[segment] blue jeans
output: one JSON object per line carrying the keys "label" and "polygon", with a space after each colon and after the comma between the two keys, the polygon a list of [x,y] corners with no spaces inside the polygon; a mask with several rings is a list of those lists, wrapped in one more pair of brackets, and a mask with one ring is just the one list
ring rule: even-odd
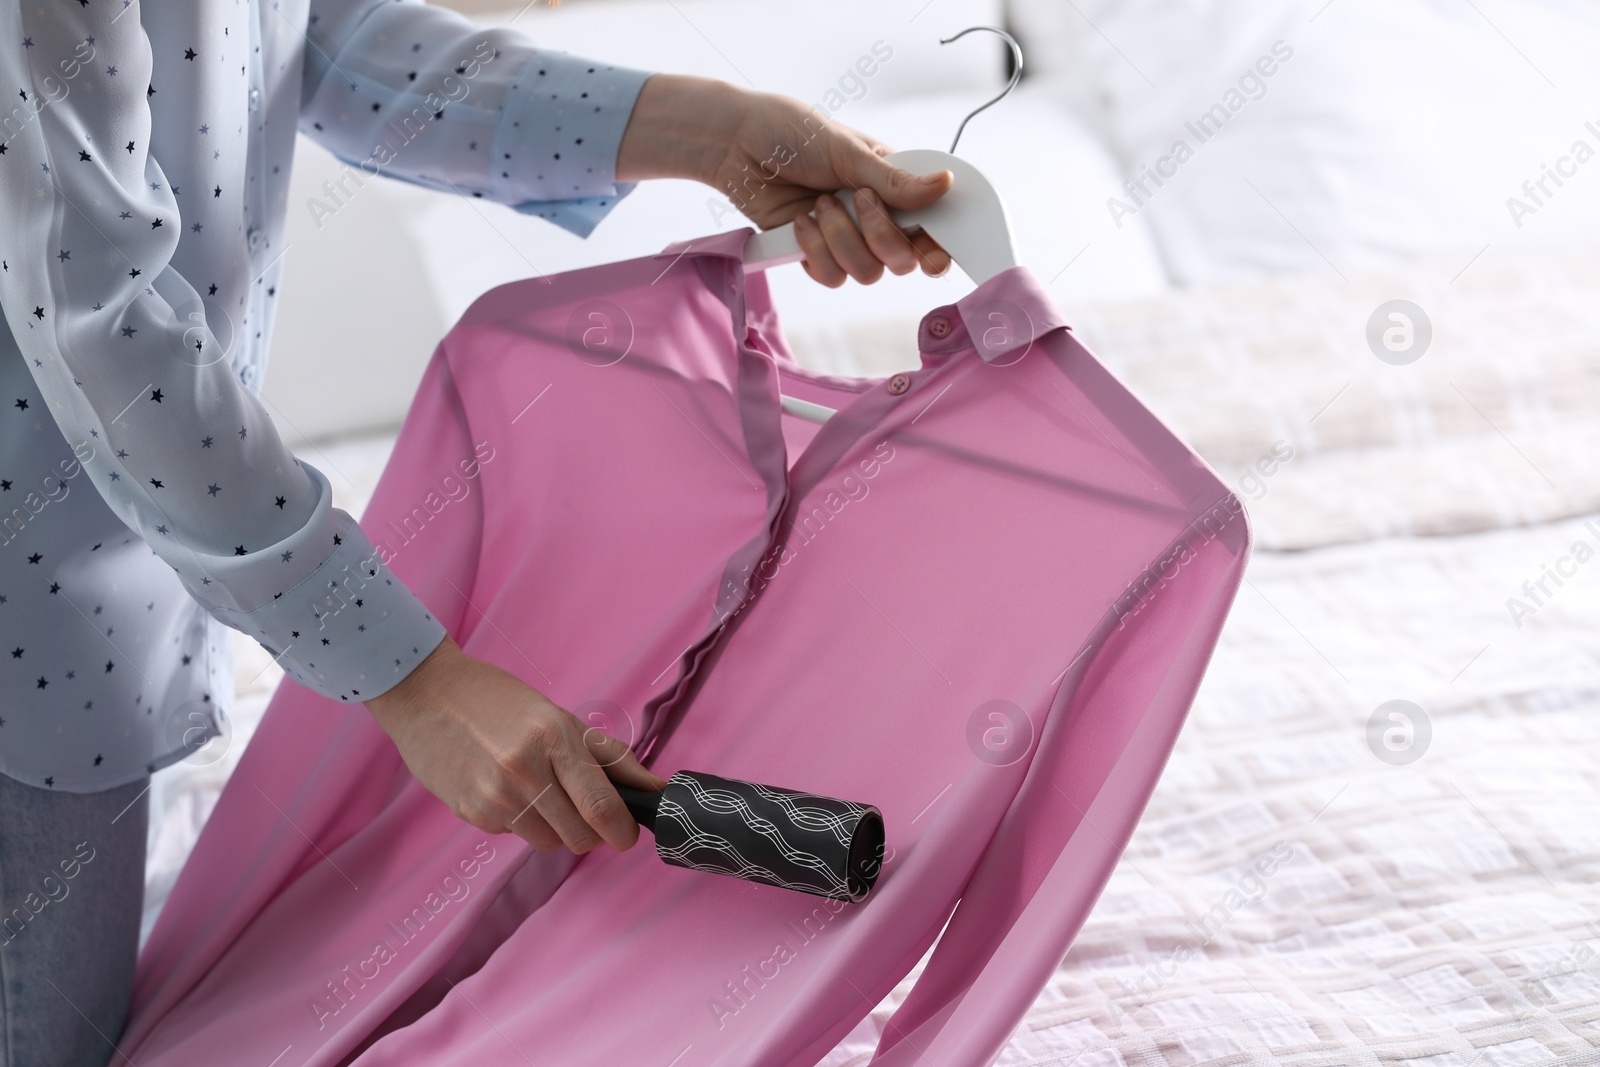
{"label": "blue jeans", "polygon": [[78,794],[33,787],[0,774],[0,1067],[104,1067],[110,1061],[125,1062],[113,1044],[120,1036],[129,1004],[142,915],[149,778],[98,793]]}

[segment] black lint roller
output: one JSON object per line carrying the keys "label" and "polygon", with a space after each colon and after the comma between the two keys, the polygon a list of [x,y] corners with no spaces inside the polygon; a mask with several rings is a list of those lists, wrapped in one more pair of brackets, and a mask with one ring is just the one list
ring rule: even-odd
{"label": "black lint roller", "polygon": [[616,784],[617,791],[638,823],[654,832],[657,854],[666,863],[840,900],[862,902],[870,893],[883,862],[885,831],[881,812],[875,806],[681,769],[672,775],[664,789],[657,793]]}

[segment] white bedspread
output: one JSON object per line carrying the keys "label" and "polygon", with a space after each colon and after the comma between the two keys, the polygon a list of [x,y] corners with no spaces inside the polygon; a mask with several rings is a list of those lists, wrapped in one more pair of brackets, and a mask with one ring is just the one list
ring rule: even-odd
{"label": "white bedspread", "polygon": [[[1582,573],[1519,630],[1508,620],[1504,599],[1578,538],[1600,547],[1600,529],[1575,521],[1456,537],[1375,541],[1303,553],[1258,553],[1185,731],[1128,851],[1073,949],[998,1063],[1019,1065],[1365,1064],[1483,1067],[1593,1061],[1600,1043],[1599,892],[1600,828],[1595,817],[1600,755],[1600,564]],[[1413,700],[1431,721],[1432,743],[1414,764],[1389,766],[1367,748],[1366,721],[1381,702]],[[863,1066],[892,1004],[884,1004],[828,1064]],[[1252,863],[1275,850],[1293,855],[1269,877],[1250,877]]]}
{"label": "white bedspread", "polygon": [[[1141,825],[1090,921],[998,1062],[1004,1065],[1380,1064],[1473,1067],[1589,1062],[1600,1056],[1600,819],[1600,516],[1594,467],[1600,315],[1591,297],[1596,263],[1567,259],[1429,281],[1311,279],[1067,310],[1081,336],[1230,479],[1281,440],[1295,447],[1251,504],[1261,541],[1189,722]],[[234,746],[209,767],[180,766],[159,775],[148,901],[152,917],[278,675],[260,649],[241,641]],[[1362,339],[1367,314],[1393,295],[1417,299],[1435,317],[1434,349],[1410,368],[1379,364]],[[1415,702],[1432,741],[1412,763],[1380,761],[1368,741],[1368,722],[1380,704],[1399,699]],[[387,454],[387,438],[306,453],[358,512]],[[915,972],[824,1062],[862,1066]],[[822,352],[831,368],[869,356]]]}

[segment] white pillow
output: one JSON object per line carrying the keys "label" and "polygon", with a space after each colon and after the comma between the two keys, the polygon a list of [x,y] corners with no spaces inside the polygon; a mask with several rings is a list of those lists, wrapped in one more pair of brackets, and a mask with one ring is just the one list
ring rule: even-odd
{"label": "white pillow", "polygon": [[[1246,0],[1010,0],[1011,20],[1026,44],[1027,72],[1106,135],[1126,179],[1144,179],[1144,186],[1101,206],[1108,217],[1137,218],[1152,226],[1174,281],[1196,283],[1241,279],[1281,270],[1314,270],[1340,275],[1428,256],[1469,264],[1473,258],[1590,244],[1600,237],[1600,156],[1600,112],[1589,108],[1600,95],[1600,8],[1580,0],[1529,0],[1515,5],[1491,0],[1306,0],[1291,5]],[[1220,132],[1205,138],[1191,124],[1216,104]],[[1166,156],[1164,185],[1146,176]],[[1181,161],[1171,153],[1180,141],[1192,154]],[[1558,186],[1546,171],[1556,167],[1568,172]]]}

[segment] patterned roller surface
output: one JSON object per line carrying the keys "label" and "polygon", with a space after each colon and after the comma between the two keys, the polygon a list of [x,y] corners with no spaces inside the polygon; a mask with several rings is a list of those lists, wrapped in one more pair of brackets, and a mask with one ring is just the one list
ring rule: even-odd
{"label": "patterned roller surface", "polygon": [[882,816],[875,806],[679,769],[671,777],[659,800],[654,831],[658,855],[666,863],[842,900],[859,901],[869,894],[881,856]]}

